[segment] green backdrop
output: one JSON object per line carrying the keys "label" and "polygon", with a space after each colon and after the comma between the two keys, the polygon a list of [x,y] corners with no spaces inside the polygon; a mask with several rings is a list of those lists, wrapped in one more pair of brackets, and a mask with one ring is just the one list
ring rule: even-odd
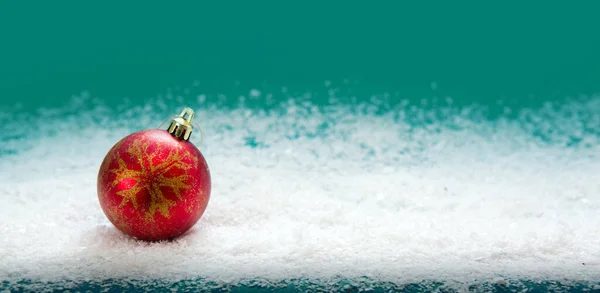
{"label": "green backdrop", "polygon": [[220,93],[232,96],[246,94],[253,88],[277,94],[284,85],[292,92],[325,92],[324,82],[328,80],[360,99],[384,92],[397,92],[402,98],[415,99],[450,96],[459,101],[494,104],[499,99],[527,103],[561,99],[600,91],[600,39],[597,2],[516,2],[512,4],[474,2],[422,1],[409,4],[399,1],[324,2],[288,1],[275,2],[223,1],[166,2],[68,1],[2,1],[0,5],[0,98],[4,106],[18,102],[33,107],[64,104],[74,94],[86,91],[109,102],[119,102],[125,96],[135,102],[184,89],[200,81],[195,93]]}

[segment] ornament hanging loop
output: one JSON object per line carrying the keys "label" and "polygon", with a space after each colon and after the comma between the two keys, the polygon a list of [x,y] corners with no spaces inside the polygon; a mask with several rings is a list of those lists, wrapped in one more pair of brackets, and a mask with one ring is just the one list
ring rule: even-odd
{"label": "ornament hanging loop", "polygon": [[186,141],[188,140],[193,130],[193,122],[192,122],[194,115],[194,111],[190,108],[186,106],[180,114],[173,118],[167,130],[170,133],[177,138],[182,139]]}

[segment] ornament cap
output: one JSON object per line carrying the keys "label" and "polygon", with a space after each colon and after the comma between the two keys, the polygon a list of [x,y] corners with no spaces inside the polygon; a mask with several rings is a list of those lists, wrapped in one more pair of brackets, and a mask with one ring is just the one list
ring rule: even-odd
{"label": "ornament cap", "polygon": [[179,115],[172,119],[167,131],[177,138],[182,139],[187,141],[189,138],[193,130],[192,122],[194,115],[194,111],[190,108],[186,107]]}

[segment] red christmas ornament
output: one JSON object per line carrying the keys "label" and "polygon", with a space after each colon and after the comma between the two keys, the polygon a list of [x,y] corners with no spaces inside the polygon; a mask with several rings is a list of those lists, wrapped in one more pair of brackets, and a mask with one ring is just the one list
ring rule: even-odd
{"label": "red christmas ornament", "polygon": [[211,190],[211,180],[208,166],[203,156],[196,146],[188,140],[193,129],[191,124],[194,114],[193,110],[185,108],[180,115],[174,118],[166,131],[161,129],[140,131],[127,136],[112,147],[104,159],[99,170],[97,185],[98,197],[102,210],[115,227],[127,234],[143,240],[153,241],[171,239],[181,235],[192,227],[200,218],[207,207]]}

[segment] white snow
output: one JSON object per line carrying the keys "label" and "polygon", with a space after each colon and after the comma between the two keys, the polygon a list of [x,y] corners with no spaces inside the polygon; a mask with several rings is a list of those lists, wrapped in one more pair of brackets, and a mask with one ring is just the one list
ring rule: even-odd
{"label": "white snow", "polygon": [[[391,110],[383,115],[368,114],[375,106],[333,106],[325,108],[291,102],[283,107],[294,111],[222,110],[216,107],[196,107],[196,122],[203,126],[203,150],[212,172],[213,190],[207,211],[196,226],[182,238],[168,243],[143,243],[125,236],[112,227],[100,209],[95,191],[98,167],[109,148],[127,133],[157,126],[170,114],[179,113],[180,108],[162,109],[158,102],[118,113],[100,107],[71,116],[54,110],[32,120],[32,135],[21,139],[3,135],[1,149],[19,151],[0,156],[0,281],[27,278],[46,280],[107,278],[112,277],[181,279],[198,277],[231,282],[245,278],[281,279],[301,277],[365,276],[398,283],[430,279],[464,281],[479,278],[504,281],[513,277],[595,279],[600,273],[600,145],[597,137],[583,129],[599,130],[600,96],[585,103],[572,102],[559,109],[548,106],[513,119],[505,118],[492,122],[477,118],[476,107],[468,111],[441,110],[437,114],[420,110]],[[565,143],[575,135],[588,147],[565,147]],[[0,117],[7,130],[13,126],[10,113]],[[406,122],[417,117],[433,122],[427,125]],[[544,133],[551,142],[543,142],[531,133]],[[250,137],[259,147],[245,145]]]}

